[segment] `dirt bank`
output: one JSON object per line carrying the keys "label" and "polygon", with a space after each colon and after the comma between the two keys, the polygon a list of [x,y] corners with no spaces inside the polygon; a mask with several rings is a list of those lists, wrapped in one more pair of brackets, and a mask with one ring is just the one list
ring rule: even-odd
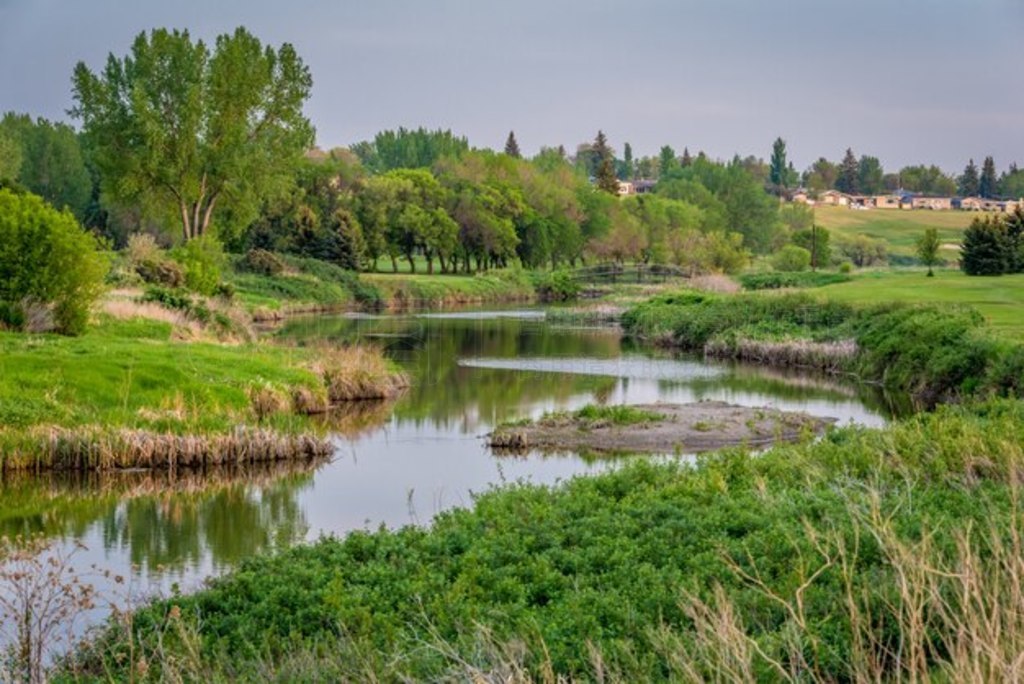
{"label": "dirt bank", "polygon": [[653,414],[650,419],[630,424],[618,424],[608,420],[592,420],[573,413],[560,413],[547,415],[536,421],[500,427],[487,437],[490,447],[516,452],[531,450],[585,452],[694,453],[736,445],[763,446],[782,441],[792,441],[809,432],[818,433],[834,422],[834,418],[817,418],[806,414],[781,411],[769,408],[749,408],[716,401],[688,404],[659,403],[634,406],[629,408]]}

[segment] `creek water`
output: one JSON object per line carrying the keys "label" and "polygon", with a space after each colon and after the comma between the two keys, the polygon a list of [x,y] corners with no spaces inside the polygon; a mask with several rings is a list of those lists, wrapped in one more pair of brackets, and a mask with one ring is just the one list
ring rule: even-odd
{"label": "creek water", "polygon": [[[74,559],[75,567],[109,570],[130,579],[116,591],[138,597],[196,588],[204,578],[224,571],[246,557],[323,536],[384,525],[427,524],[440,510],[471,505],[474,493],[517,481],[550,484],[578,475],[616,467],[622,460],[560,455],[495,456],[481,438],[496,424],[557,409],[572,409],[590,403],[686,402],[715,399],[748,406],[768,406],[837,418],[841,424],[882,425],[891,415],[884,401],[867,389],[801,374],[733,364],[715,363],[636,345],[624,339],[616,328],[548,322],[538,309],[378,316],[323,316],[290,320],[272,334],[297,344],[362,341],[378,344],[414,378],[412,388],[395,403],[356,404],[327,418],[337,449],[332,461],[320,464],[285,465],[244,472],[154,474],[145,472],[14,478],[0,485],[0,534],[42,534],[67,547],[82,545]],[[93,573],[101,591],[109,580]]]}

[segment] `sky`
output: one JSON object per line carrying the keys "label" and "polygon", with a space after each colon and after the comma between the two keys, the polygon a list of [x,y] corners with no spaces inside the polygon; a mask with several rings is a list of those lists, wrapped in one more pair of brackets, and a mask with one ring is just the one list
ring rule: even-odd
{"label": "sky", "polygon": [[1012,161],[1024,166],[1024,0],[535,0],[276,0],[0,0],[0,109],[68,121],[71,70],[79,60],[97,71],[110,53],[123,57],[137,33],[156,27],[182,28],[207,41],[242,24],[267,44],[292,43],[312,71],[314,86],[306,111],[316,129],[320,147],[346,146],[397,126],[451,129],[477,147],[501,149],[511,129],[525,154],[561,144],[571,150],[603,129],[618,154],[629,141],[636,156],[657,154],[662,144],[720,158],[753,155],[768,159],[774,138],[786,139],[790,159],[800,171],[819,157],[840,160],[846,148],[879,157],[889,171],[910,164],[937,164],[950,173],[992,154],[1000,172]]}

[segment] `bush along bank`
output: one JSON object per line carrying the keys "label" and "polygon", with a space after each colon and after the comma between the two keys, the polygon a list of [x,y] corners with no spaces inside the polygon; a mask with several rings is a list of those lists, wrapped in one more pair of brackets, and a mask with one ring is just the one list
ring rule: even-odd
{"label": "bush along bank", "polygon": [[474,508],[443,512],[431,527],[357,532],[247,561],[200,592],[151,603],[64,664],[70,679],[138,677],[137,681],[166,681],[197,674],[234,680],[529,681],[788,681],[1011,680],[1017,678],[1024,623],[1017,608],[1024,597],[1018,479],[1024,464],[1024,403],[998,400],[971,409],[948,406],[878,430],[842,427],[818,442],[774,448],[757,457],[736,450],[701,457],[694,466],[636,461],[620,469],[550,487],[516,485],[476,497]]}
{"label": "bush along bank", "polygon": [[734,296],[686,292],[654,298],[627,311],[621,321],[627,334],[719,358],[731,358],[773,365],[812,368],[835,374],[848,374],[864,382],[880,384],[889,390],[907,393],[923,407],[978,394],[1019,395],[1024,383],[1024,345],[992,337],[985,329],[983,317],[971,308],[894,304],[857,306],[825,300],[803,293],[778,295],[748,294]]}

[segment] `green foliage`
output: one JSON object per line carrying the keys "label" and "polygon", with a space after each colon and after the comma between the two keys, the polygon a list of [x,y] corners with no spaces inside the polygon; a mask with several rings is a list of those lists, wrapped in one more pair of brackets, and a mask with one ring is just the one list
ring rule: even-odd
{"label": "green foliage", "polygon": [[815,269],[826,267],[831,263],[832,252],[830,242],[830,233],[825,229],[812,223],[808,228],[797,230],[791,236],[792,243],[807,250],[810,255],[810,266]]}
{"label": "green foliage", "polygon": [[580,291],[580,284],[571,272],[563,269],[550,272],[533,272],[533,285],[539,297],[545,301],[567,301],[576,299]]}
{"label": "green foliage", "polygon": [[961,250],[960,268],[966,275],[999,275],[1016,271],[1024,262],[1024,235],[1021,230],[1022,216],[1019,211],[1010,218],[1009,224],[1000,216],[987,216],[983,218],[975,218],[964,234]]}
{"label": "green foliage", "polygon": [[598,130],[592,149],[597,161],[595,172],[595,183],[598,188],[610,194],[617,195],[619,187],[614,164],[614,154],[608,143],[603,131]]}
{"label": "green foliage", "polygon": [[396,169],[429,168],[442,158],[457,158],[469,150],[467,138],[455,136],[450,130],[429,131],[421,127],[415,130],[400,128],[396,131],[383,131],[377,134],[372,142],[364,142],[354,145],[352,149],[367,168],[374,172],[381,173]]}
{"label": "green foliage", "polygon": [[609,423],[615,425],[633,425],[660,421],[666,418],[665,414],[640,409],[627,405],[613,405],[612,406],[589,404],[571,414],[576,419],[588,423]]}
{"label": "green foliage", "polygon": [[34,195],[0,189],[0,300],[7,324],[20,326],[26,322],[26,307],[43,305],[52,315],[54,324],[59,332],[74,335],[84,331],[88,322],[90,309],[101,293],[108,265],[101,254],[96,239],[81,228],[69,211],[58,212]]}
{"label": "green foliage", "polygon": [[229,237],[232,228],[252,222],[264,197],[291,183],[295,162],[313,142],[313,129],[301,111],[313,85],[308,69],[289,44],[276,49],[264,45],[242,27],[229,34],[219,35],[212,49],[202,41],[193,42],[187,31],[158,29],[137,36],[127,57],[110,56],[103,71],[96,75],[81,61],[73,71],[74,115],[80,118],[106,193],[115,202],[144,208],[162,217],[179,219],[185,241],[206,233],[215,220],[223,237]]}
{"label": "green foliage", "polygon": [[0,181],[8,181],[12,182],[16,181],[21,168],[22,160],[22,152],[20,143],[16,137],[0,127]]}
{"label": "green foliage", "polygon": [[958,180],[958,190],[960,194],[966,197],[975,197],[979,195],[979,186],[980,182],[977,168],[972,158]]}
{"label": "green foliage", "polygon": [[171,257],[184,268],[185,284],[189,289],[207,296],[213,296],[221,280],[222,269],[226,264],[226,259],[219,241],[207,234],[188,241],[183,245],[171,251]]}
{"label": "green foliage", "polygon": [[266,276],[276,276],[281,274],[285,269],[285,264],[283,260],[273,253],[263,249],[251,249],[246,252],[244,256],[236,262],[236,268],[243,271]]}
{"label": "green foliage", "polygon": [[144,281],[151,284],[175,288],[185,286],[185,274],[180,264],[167,258],[154,258],[144,260],[135,265],[135,269]]}
{"label": "green foliage", "polygon": [[936,228],[928,228],[918,241],[916,246],[918,258],[920,259],[921,263],[928,267],[928,276],[933,276],[933,266],[939,262],[938,252],[941,245]]}
{"label": "green foliage", "polygon": [[888,243],[883,239],[876,239],[864,234],[858,234],[852,237],[837,236],[836,246],[840,254],[846,257],[855,265],[859,267],[866,267],[885,263],[888,257]]}
{"label": "green foliage", "polygon": [[811,264],[811,252],[804,248],[796,245],[786,245],[775,254],[771,258],[772,267],[777,271],[784,272],[798,272],[807,270]]}
{"label": "green foliage", "polygon": [[[908,541],[927,535],[941,551],[954,551],[963,531],[994,525],[994,540],[1008,534],[1018,519],[1014,486],[1024,434],[1024,404],[1003,401],[967,410],[953,406],[878,430],[844,427],[815,443],[775,448],[757,457],[734,451],[704,456],[694,466],[638,460],[598,475],[575,478],[558,486],[515,485],[477,496],[473,507],[441,513],[430,526],[360,531],[252,559],[195,594],[156,601],[134,615],[133,646],[147,656],[150,669],[172,664],[192,646],[205,671],[264,673],[291,656],[321,662],[358,661],[355,677],[430,682],[449,678],[451,661],[490,672],[507,663],[489,660],[473,629],[484,630],[497,645],[516,644],[523,654],[515,663],[529,673],[585,680],[594,676],[592,652],[600,653],[601,667],[626,681],[687,680],[672,668],[699,636],[683,597],[689,595],[714,604],[716,591],[729,600],[744,646],[767,656],[753,659],[752,680],[774,681],[778,673],[768,662],[792,656],[794,621],[787,602],[796,595],[810,665],[822,681],[855,680],[855,628],[842,606],[848,591],[879,619],[867,620],[869,637],[885,649],[906,634],[890,619],[901,581],[907,580],[870,520],[884,520],[884,535]],[[129,645],[113,629],[95,651],[115,678],[130,671]],[[172,613],[198,632],[196,641],[179,642]],[[930,666],[945,656],[939,648],[925,650]],[[898,668],[895,659],[878,657],[884,668]],[[880,679],[897,678],[897,670],[882,669]],[[933,633],[937,645],[949,634]]]}
{"label": "green foliage", "polygon": [[812,288],[850,281],[851,277],[842,273],[812,272],[768,272],[764,273],[749,273],[739,276],[739,282],[745,290],[764,290],[788,288]]}

